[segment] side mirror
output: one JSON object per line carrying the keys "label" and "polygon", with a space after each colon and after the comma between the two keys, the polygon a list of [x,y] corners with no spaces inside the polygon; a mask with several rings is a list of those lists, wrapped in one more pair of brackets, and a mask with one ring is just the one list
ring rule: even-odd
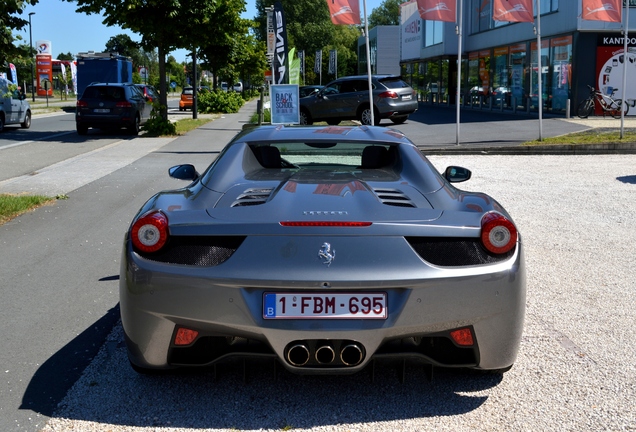
{"label": "side mirror", "polygon": [[465,168],[456,166],[450,166],[445,169],[444,175],[445,179],[451,183],[457,183],[466,181],[470,179],[472,174],[471,171]]}
{"label": "side mirror", "polygon": [[199,175],[194,166],[190,164],[180,165],[174,166],[169,169],[169,173],[170,177],[180,180],[184,180],[193,181],[198,179]]}

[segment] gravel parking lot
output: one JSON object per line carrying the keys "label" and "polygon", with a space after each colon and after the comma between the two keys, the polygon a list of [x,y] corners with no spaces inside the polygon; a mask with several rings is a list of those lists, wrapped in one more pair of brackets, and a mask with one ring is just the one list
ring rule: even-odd
{"label": "gravel parking lot", "polygon": [[516,365],[502,377],[455,370],[435,369],[431,383],[419,365],[408,365],[404,383],[400,384],[396,364],[377,364],[373,378],[369,369],[355,376],[334,377],[294,376],[280,369],[275,380],[273,362],[247,362],[247,383],[243,379],[243,365],[239,362],[219,368],[216,378],[211,371],[187,375],[139,376],[128,365],[120,326],[115,328],[100,353],[61,404],[43,431],[246,431],[259,430],[352,431],[620,431],[636,429],[636,359],[634,319],[636,303],[636,155],[599,155],[595,156],[431,156],[431,161],[441,170],[451,163],[472,169],[474,177],[461,188],[490,193],[513,215],[526,245],[528,280],[527,314],[521,350]]}

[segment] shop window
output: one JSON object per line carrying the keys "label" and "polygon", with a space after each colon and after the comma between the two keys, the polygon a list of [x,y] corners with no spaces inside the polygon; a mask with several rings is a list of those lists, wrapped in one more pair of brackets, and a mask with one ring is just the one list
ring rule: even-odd
{"label": "shop window", "polygon": [[571,89],[572,67],[572,36],[567,36],[563,37],[550,39],[550,59],[552,63],[550,65],[550,95],[549,93],[550,108],[555,111],[565,111],[567,101],[570,97]]}

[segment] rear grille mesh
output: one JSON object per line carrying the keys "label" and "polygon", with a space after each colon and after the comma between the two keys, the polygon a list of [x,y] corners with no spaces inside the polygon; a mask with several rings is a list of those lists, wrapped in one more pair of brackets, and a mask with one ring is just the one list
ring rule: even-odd
{"label": "rear grille mesh", "polygon": [[231,205],[231,207],[250,206],[264,204],[269,198],[274,188],[251,188],[246,190],[236,198],[236,199]]}
{"label": "rear grille mesh", "polygon": [[510,258],[515,252],[514,248],[510,251],[504,254],[498,255],[493,254],[484,248],[479,239],[465,238],[450,239],[446,238],[414,237],[406,237],[407,241],[420,257],[424,260],[432,264],[440,266],[461,266],[491,264],[504,261]]}
{"label": "rear grille mesh", "polygon": [[374,189],[375,194],[382,203],[386,205],[396,206],[403,207],[410,207],[415,208],[415,205],[408,196],[398,189]]}
{"label": "rear grille mesh", "polygon": [[243,236],[210,236],[205,237],[183,236],[174,236],[169,239],[168,243],[161,251],[154,253],[144,253],[137,251],[142,257],[150,260],[165,263],[206,267],[216,266],[228,260],[246,238]]}

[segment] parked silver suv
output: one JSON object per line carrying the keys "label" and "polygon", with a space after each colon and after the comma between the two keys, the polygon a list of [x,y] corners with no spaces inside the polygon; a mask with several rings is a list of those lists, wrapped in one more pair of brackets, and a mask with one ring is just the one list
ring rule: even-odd
{"label": "parked silver suv", "polygon": [[[310,96],[299,99],[300,105],[300,123],[309,125],[319,121],[325,121],[331,125],[337,125],[343,120],[359,120],[362,124],[371,125],[371,108],[369,102],[368,79],[366,75],[343,77],[331,82],[318,92]],[[376,125],[380,124],[381,119],[389,119],[396,124],[404,123],[410,114],[416,111],[418,107],[416,93],[401,77],[392,75],[372,75],[374,121]]]}
{"label": "parked silver suv", "polygon": [[32,115],[30,105],[26,99],[26,95],[18,90],[13,86],[11,82],[5,79],[0,77],[0,132],[3,131],[5,125],[18,124],[23,128],[30,128]]}

